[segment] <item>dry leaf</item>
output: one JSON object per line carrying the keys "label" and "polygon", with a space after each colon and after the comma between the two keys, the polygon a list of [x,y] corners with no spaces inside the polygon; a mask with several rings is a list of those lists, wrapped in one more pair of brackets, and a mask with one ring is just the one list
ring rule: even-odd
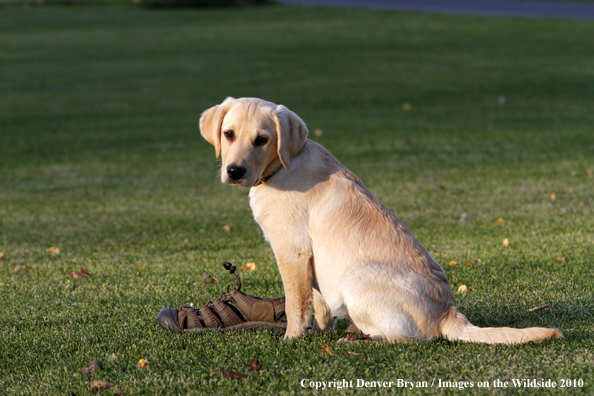
{"label": "dry leaf", "polygon": [[531,236],[535,237],[538,236],[538,232],[534,231],[532,233],[531,231]]}
{"label": "dry leaf", "polygon": [[411,109],[411,105],[409,103],[405,103],[402,105],[402,109],[405,111],[410,111]]}
{"label": "dry leaf", "polygon": [[258,359],[252,358],[251,363],[247,365],[247,367],[255,371],[260,371],[262,367]]}
{"label": "dry leaf", "polygon": [[565,257],[559,256],[555,258],[557,259],[555,260],[559,261],[566,262],[566,261]]}
{"label": "dry leaf", "polygon": [[548,197],[549,199],[554,200],[556,199],[556,194],[553,193],[553,194],[548,195]]}
{"label": "dry leaf", "polygon": [[82,267],[81,266],[80,272],[72,272],[66,275],[74,278],[78,278],[85,279],[91,277],[90,273]]}
{"label": "dry leaf", "polygon": [[573,193],[573,191],[574,191],[572,187],[568,187],[564,190],[569,193]]}
{"label": "dry leaf", "polygon": [[467,261],[466,263],[465,261],[465,266],[468,267],[472,267],[473,266],[472,263]]}
{"label": "dry leaf", "polygon": [[5,254],[4,252],[0,252],[0,260],[6,259],[5,258]]}
{"label": "dry leaf", "polygon": [[31,270],[35,269],[31,267],[26,265],[22,265],[24,266],[16,266],[13,271],[16,272],[20,271],[27,272],[30,270]]}
{"label": "dry leaf", "polygon": [[468,221],[469,219],[469,215],[465,213],[464,212],[461,216],[460,221],[461,222],[463,223]]}
{"label": "dry leaf", "polygon": [[317,129],[314,129],[314,135],[318,137],[321,137],[323,134],[323,130],[319,128],[315,128]]}
{"label": "dry leaf", "polygon": [[92,381],[90,384],[90,389],[93,390],[105,389],[109,388],[113,386],[111,383],[104,381]]}
{"label": "dry leaf", "polygon": [[538,311],[539,310],[548,308],[548,306],[546,305],[541,305],[543,306],[534,307],[527,310],[530,312]]}
{"label": "dry leaf", "polygon": [[502,218],[498,218],[497,222],[500,224],[505,224],[506,221]]}
{"label": "dry leaf", "polygon": [[92,374],[94,371],[102,369],[102,365],[101,365],[100,361],[97,360],[93,358],[89,366],[87,366],[81,369],[81,372],[85,374]]}
{"label": "dry leaf", "polygon": [[140,369],[149,369],[148,361],[145,359],[140,359],[137,364],[137,367]]}
{"label": "dry leaf", "polygon": [[228,378],[228,379],[243,378],[247,378],[248,376],[244,374],[234,371],[226,371],[222,370],[224,371],[216,371],[211,373],[210,376],[221,374]]}
{"label": "dry leaf", "polygon": [[46,250],[52,255],[56,255],[60,254],[60,251],[58,247],[51,247]]}
{"label": "dry leaf", "polygon": [[455,261],[450,261],[449,264],[449,266],[453,266],[452,267],[457,265],[457,262]]}
{"label": "dry leaf", "polygon": [[243,270],[247,270],[252,271],[256,270],[256,267],[255,263],[251,262],[249,263],[247,263],[240,268],[238,269]]}
{"label": "dry leaf", "polygon": [[358,353],[351,351],[347,351],[347,354],[354,356],[362,356],[360,355],[362,354]]}
{"label": "dry leaf", "polygon": [[230,232],[231,228],[231,225],[225,225],[224,224],[223,229],[225,232]]}
{"label": "dry leaf", "polygon": [[335,352],[327,345],[326,345],[322,347],[321,350],[324,354],[327,354],[331,356],[335,356]]}
{"label": "dry leaf", "polygon": [[503,246],[508,246],[510,243],[509,239],[507,238],[506,237],[503,241]]}
{"label": "dry leaf", "polygon": [[115,392],[115,396],[123,396],[125,393],[126,392],[121,389],[118,389],[116,393]]}
{"label": "dry leaf", "polygon": [[135,267],[139,270],[144,270],[145,268],[145,266],[143,265],[139,265]]}
{"label": "dry leaf", "polygon": [[576,171],[572,171],[571,174],[572,177],[574,177],[578,174],[577,173]]}
{"label": "dry leaf", "polygon": [[183,243],[185,244],[189,244],[189,240],[187,239],[185,239]]}
{"label": "dry leaf", "polygon": [[589,169],[587,170],[588,176],[589,177],[591,178],[594,177],[594,171],[592,169]]}
{"label": "dry leaf", "polygon": [[462,293],[463,294],[467,292],[467,290],[468,290],[466,285],[460,285],[458,289],[458,293]]}
{"label": "dry leaf", "polygon": [[203,282],[213,284],[219,281],[218,280],[216,277],[215,277],[209,274],[204,274],[202,278],[203,278]]}

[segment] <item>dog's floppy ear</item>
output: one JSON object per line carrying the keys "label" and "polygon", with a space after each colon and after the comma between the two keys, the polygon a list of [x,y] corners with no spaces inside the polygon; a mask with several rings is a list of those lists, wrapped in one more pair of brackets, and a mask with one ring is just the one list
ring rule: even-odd
{"label": "dog's floppy ear", "polygon": [[303,120],[293,112],[283,105],[278,105],[272,113],[272,118],[276,125],[277,137],[277,145],[278,155],[282,165],[288,170],[290,169],[290,158],[298,152],[302,147],[308,134],[308,130]]}
{"label": "dog's floppy ear", "polygon": [[202,137],[215,147],[215,151],[217,159],[220,155],[221,149],[221,133],[222,123],[225,115],[229,109],[230,105],[236,99],[229,97],[219,105],[210,108],[203,112],[200,118],[199,125]]}

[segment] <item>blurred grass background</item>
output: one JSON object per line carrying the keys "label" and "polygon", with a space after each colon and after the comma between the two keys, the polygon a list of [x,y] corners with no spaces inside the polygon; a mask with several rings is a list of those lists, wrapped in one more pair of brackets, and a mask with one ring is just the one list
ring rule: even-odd
{"label": "blurred grass background", "polygon": [[[0,262],[0,394],[90,394],[89,381],[103,378],[129,394],[287,394],[311,391],[299,385],[302,378],[332,379],[486,380],[518,378],[583,378],[586,386],[569,392],[592,392],[593,303],[592,281],[594,180],[588,172],[594,168],[594,24],[585,22],[451,16],[367,10],[268,6],[258,8],[153,10],[116,5],[92,6],[0,7],[0,251],[6,255]],[[247,293],[270,298],[284,293],[272,252],[252,218],[245,190],[219,185],[213,148],[200,137],[197,123],[201,112],[228,97],[253,96],[284,104],[301,116],[311,129],[310,137],[325,146],[395,212],[444,267],[454,290],[465,283],[469,292],[456,295],[458,307],[478,326],[557,326],[566,339],[533,346],[487,346],[438,341],[408,345],[336,344],[343,331],[312,334],[290,345],[269,333],[177,336],[157,329],[156,316],[160,309],[217,299],[229,277],[219,264],[255,262],[258,270],[242,274]],[[209,373],[218,370],[248,372],[249,379],[231,381]],[[79,373],[94,358],[101,359],[106,369],[89,376]],[[93,275],[90,279],[73,279],[64,275],[84,267]],[[251,358],[259,358],[264,368],[260,375],[246,368]],[[328,343],[337,352],[335,358],[322,354],[318,348]],[[203,284],[203,273],[218,277],[221,283]],[[135,368],[140,358],[149,359],[149,371]],[[528,313],[528,308],[545,304],[549,309]],[[58,256],[46,252],[53,245],[61,250]],[[104,355],[115,354],[119,360],[107,362]]]}

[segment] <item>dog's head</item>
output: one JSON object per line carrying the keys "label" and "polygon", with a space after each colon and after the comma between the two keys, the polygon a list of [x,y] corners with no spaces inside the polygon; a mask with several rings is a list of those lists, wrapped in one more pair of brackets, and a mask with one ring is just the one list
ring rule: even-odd
{"label": "dog's head", "polygon": [[264,179],[272,174],[281,166],[290,169],[290,159],[303,147],[308,131],[306,125],[297,115],[282,105],[278,105],[256,98],[243,98],[237,99],[229,97],[224,102],[205,111],[200,118],[200,128],[202,136],[215,147],[216,157],[222,156],[221,180],[223,183],[246,187],[251,187],[258,184]]}

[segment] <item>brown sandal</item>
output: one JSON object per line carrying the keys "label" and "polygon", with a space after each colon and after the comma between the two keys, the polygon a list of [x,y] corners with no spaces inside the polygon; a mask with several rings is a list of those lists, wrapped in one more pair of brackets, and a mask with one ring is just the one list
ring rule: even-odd
{"label": "brown sandal", "polygon": [[[236,266],[226,262],[222,265],[231,274],[235,274],[238,280],[227,285],[227,293],[223,293],[220,298],[213,302],[209,302],[200,309],[184,306],[178,309],[172,308],[165,308],[160,311],[157,320],[159,326],[179,333],[185,332],[193,332],[216,331],[224,332],[232,330],[269,330],[277,332],[286,332],[285,297],[281,297],[270,299],[264,299],[244,294],[241,290],[241,280],[236,270]],[[230,285],[236,285],[236,287],[229,291]]]}

